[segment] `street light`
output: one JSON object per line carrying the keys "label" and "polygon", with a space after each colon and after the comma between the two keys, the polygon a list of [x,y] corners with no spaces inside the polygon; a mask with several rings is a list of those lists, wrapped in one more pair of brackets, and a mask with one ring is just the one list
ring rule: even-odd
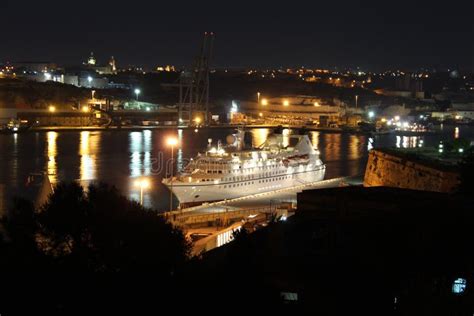
{"label": "street light", "polygon": [[178,140],[174,137],[169,137],[166,142],[167,142],[167,145],[171,147],[171,168],[170,187],[170,213],[173,209],[173,191],[172,193],[173,185],[173,174],[174,164],[173,166],[174,160],[174,145],[175,147],[178,143]]}
{"label": "street light", "polygon": [[143,192],[144,190],[149,188],[150,186],[150,182],[146,179],[141,179],[136,181],[135,182],[135,186],[139,188],[140,190],[140,203],[143,207]]}
{"label": "street light", "polygon": [[137,88],[134,90],[134,92],[136,95],[136,100],[138,101],[139,94],[141,93],[141,90]]}
{"label": "street light", "polygon": [[195,120],[196,125],[198,126],[201,122],[201,118],[200,117],[196,117]]}

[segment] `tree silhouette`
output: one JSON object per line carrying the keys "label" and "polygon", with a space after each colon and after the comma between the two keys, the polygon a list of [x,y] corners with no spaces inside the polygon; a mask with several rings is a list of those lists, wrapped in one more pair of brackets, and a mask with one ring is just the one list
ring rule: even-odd
{"label": "tree silhouette", "polygon": [[[30,262],[33,258],[49,260],[50,264],[61,270],[91,272],[101,271],[112,272],[132,271],[151,272],[155,275],[170,276],[178,267],[186,262],[190,255],[191,245],[180,230],[174,227],[154,211],[147,209],[121,195],[116,188],[103,184],[90,186],[87,192],[77,183],[63,184],[56,185],[54,192],[43,206],[36,210],[31,202],[23,200],[16,200],[8,216],[2,222],[6,232],[0,239],[0,251],[4,254],[11,254],[11,266],[15,267],[14,261]],[[29,269],[27,264],[21,268]]]}
{"label": "tree silhouette", "polygon": [[58,185],[50,199],[41,209],[38,217],[41,229],[41,240],[40,245],[42,250],[69,265],[79,269],[95,271],[150,271],[171,274],[177,266],[185,262],[190,253],[191,246],[180,230],[174,227],[156,213],[150,210],[144,209],[141,205],[122,196],[116,188],[103,184],[90,186],[87,195],[79,184],[75,183]]}
{"label": "tree silhouette", "polygon": [[3,226],[3,232],[0,231],[0,257],[3,257],[0,261],[0,268],[2,271],[23,270],[27,269],[31,272],[43,269],[46,259],[38,249],[35,239],[38,228],[35,216],[35,209],[32,202],[24,199],[14,199],[12,207],[8,215],[1,219],[1,226]]}

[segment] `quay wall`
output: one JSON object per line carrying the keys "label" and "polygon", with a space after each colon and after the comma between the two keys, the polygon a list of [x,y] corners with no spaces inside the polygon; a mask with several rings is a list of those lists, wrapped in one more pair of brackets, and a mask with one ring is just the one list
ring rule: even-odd
{"label": "quay wall", "polygon": [[379,150],[372,150],[369,154],[364,180],[364,186],[368,187],[379,186],[393,187],[417,190],[440,192],[454,192],[460,184],[460,175],[457,171],[431,165],[408,158],[403,155],[399,155]]}

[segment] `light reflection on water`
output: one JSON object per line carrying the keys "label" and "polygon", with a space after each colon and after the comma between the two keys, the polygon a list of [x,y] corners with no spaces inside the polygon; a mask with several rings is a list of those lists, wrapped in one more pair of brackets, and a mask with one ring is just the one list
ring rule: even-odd
{"label": "light reflection on water", "polygon": [[92,134],[88,131],[84,131],[80,133],[80,141],[79,154],[81,158],[80,167],[80,181],[86,183],[97,179],[97,158],[100,154],[100,145],[101,133],[96,133]]}
{"label": "light reflection on water", "polygon": [[266,140],[270,132],[270,130],[265,128],[261,128],[259,129],[254,129],[251,131],[252,139],[252,143],[253,147],[260,147]]}
{"label": "light reflection on water", "polygon": [[58,181],[57,176],[57,166],[56,162],[57,150],[57,143],[58,133],[52,131],[47,133],[47,157],[48,155],[47,165],[46,169],[51,181],[53,184],[57,182]]}
{"label": "light reflection on water", "polygon": [[422,147],[423,143],[423,137],[421,136],[398,136],[397,134],[396,139],[396,147],[399,148],[413,148]]}
{"label": "light reflection on water", "polygon": [[[175,169],[181,170],[185,165],[187,160],[206,148],[208,138],[212,138],[214,145],[219,140],[226,144],[226,137],[233,130],[201,130],[197,134],[192,130],[159,130],[99,132],[62,132],[30,133],[10,135],[0,135],[0,184],[6,184],[6,194],[8,198],[20,192],[29,172],[48,171],[52,182],[78,180],[85,185],[92,181],[101,181],[115,185],[127,196],[135,200],[139,200],[139,189],[133,185],[136,178],[144,177],[150,180],[151,187],[144,192],[144,205],[165,211],[169,204],[169,191],[160,183],[166,169],[161,167],[170,158],[171,150],[164,140],[169,136],[177,136],[179,144],[175,148]],[[320,150],[322,160],[327,164],[326,174],[328,178],[361,174],[364,172],[368,149],[388,146],[404,148],[412,148],[422,146],[437,146],[440,140],[451,140],[458,135],[474,137],[474,129],[466,127],[452,128],[445,126],[443,134],[436,135],[412,136],[383,135],[370,138],[366,136],[313,131],[308,133],[312,144]],[[250,136],[254,148],[260,146],[267,138],[270,133],[270,129],[253,129]]]}

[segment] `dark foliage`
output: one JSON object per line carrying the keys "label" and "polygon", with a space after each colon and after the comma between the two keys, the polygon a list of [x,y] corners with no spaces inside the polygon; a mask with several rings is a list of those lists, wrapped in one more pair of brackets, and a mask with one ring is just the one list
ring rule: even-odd
{"label": "dark foliage", "polygon": [[145,312],[148,308],[158,308],[158,304],[172,301],[171,297],[176,271],[189,260],[191,245],[180,230],[174,227],[154,211],[147,209],[123,196],[113,187],[102,184],[89,187],[87,193],[78,183],[59,184],[47,203],[37,210],[30,201],[15,200],[13,207],[2,221],[0,228],[0,268],[2,279],[0,294],[0,313],[11,314],[23,314],[31,308],[37,313],[57,314],[88,313],[92,311],[112,312],[139,311]]}
{"label": "dark foliage", "polygon": [[[37,211],[29,201],[16,200],[8,216],[3,221],[5,229],[2,245],[3,250],[14,249],[14,254],[9,258],[15,261],[48,260],[59,270],[66,271],[94,272],[98,271],[115,272],[138,271],[171,276],[174,270],[186,261],[189,255],[191,246],[181,231],[170,224],[155,212],[144,208],[137,203],[129,200],[120,194],[116,188],[102,184],[89,187],[87,194],[78,183],[59,184],[47,203]],[[29,268],[22,265],[12,264],[12,268],[23,269]]]}

